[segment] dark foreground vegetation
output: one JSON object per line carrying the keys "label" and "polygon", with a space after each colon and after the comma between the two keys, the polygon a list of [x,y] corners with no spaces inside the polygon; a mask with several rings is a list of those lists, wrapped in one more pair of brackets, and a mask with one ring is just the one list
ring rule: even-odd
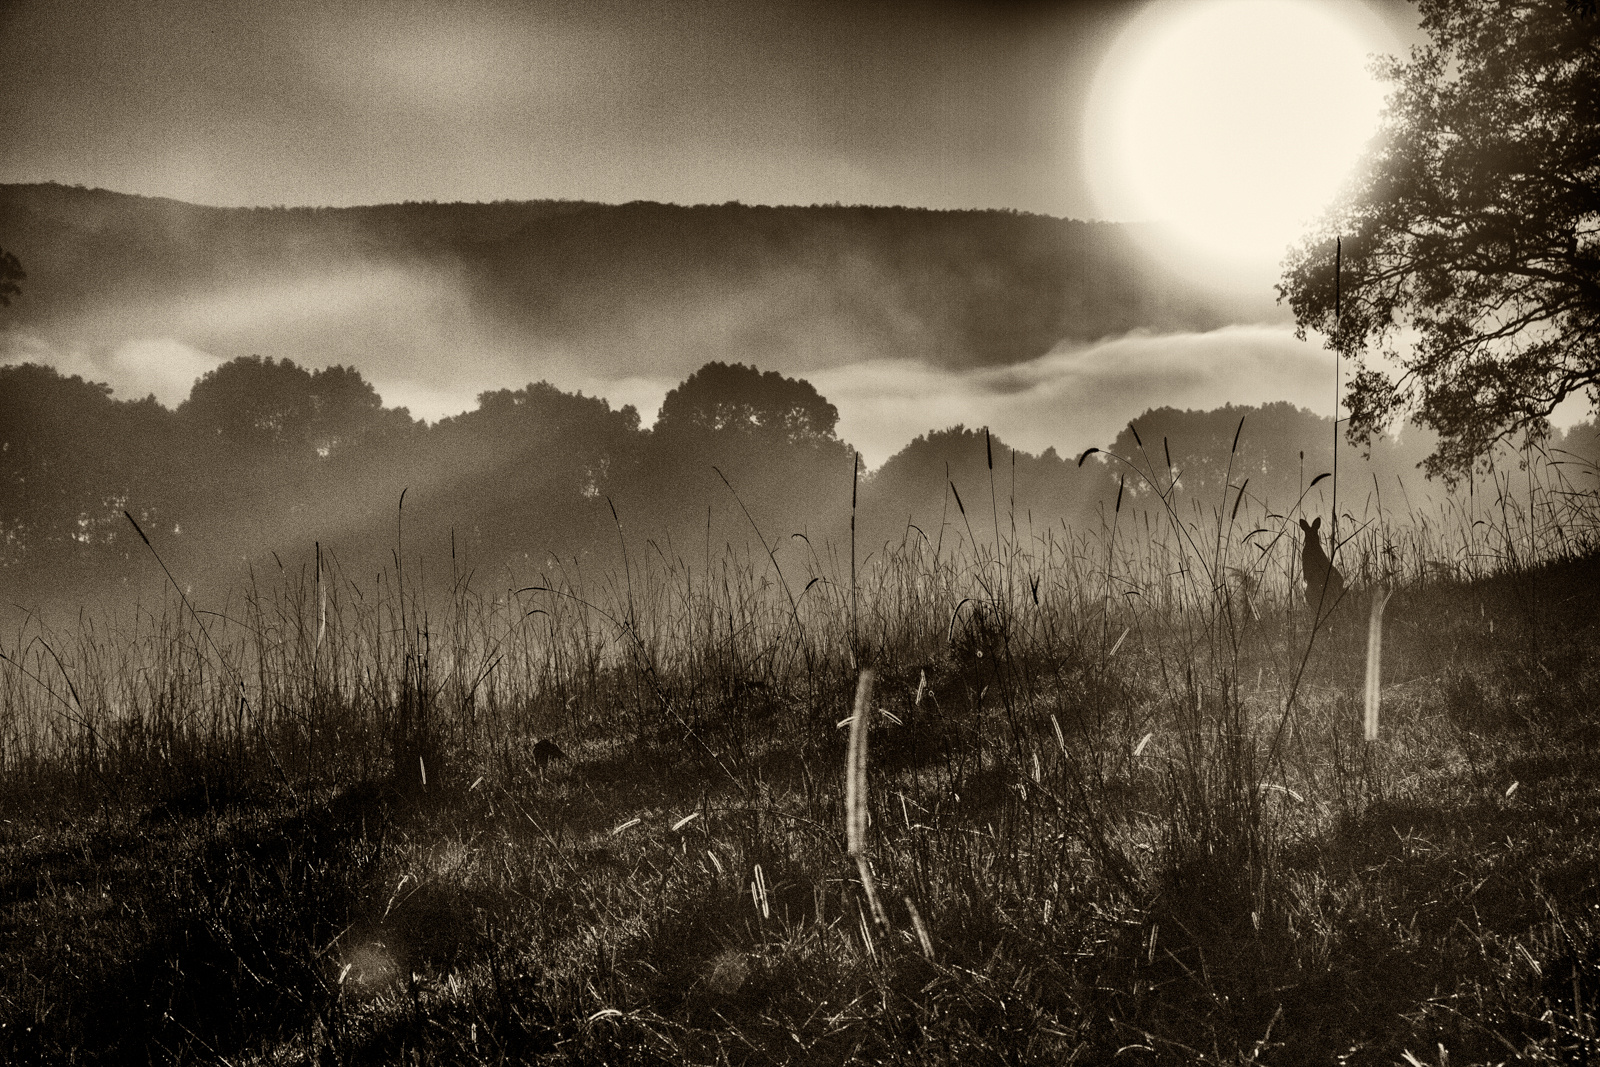
{"label": "dark foreground vegetation", "polygon": [[[148,1063],[1583,1063],[1593,1054],[1600,987],[1600,683],[1594,473],[1576,489],[1531,470],[1524,502],[1463,496],[1448,516],[1343,516],[1337,557],[1352,590],[1328,621],[1315,624],[1293,592],[1296,517],[1233,504],[1189,510],[1141,455],[1146,495],[1120,502],[1097,537],[1020,534],[1017,511],[959,506],[941,540],[917,532],[859,564],[844,544],[784,573],[759,550],[685,559],[646,551],[606,578],[557,573],[530,587],[496,588],[397,544],[391,568],[367,583],[316,562],[221,602],[189,602],[168,586],[134,611],[60,630],[30,618],[0,646],[4,821],[0,823],[0,1057],[9,1062]],[[879,920],[846,847],[846,724],[863,670],[872,671],[864,847],[884,910]],[[1384,616],[1381,737],[1362,740],[1368,593],[1381,582],[1396,589]],[[414,577],[423,564],[451,575],[446,593],[425,595]]]}

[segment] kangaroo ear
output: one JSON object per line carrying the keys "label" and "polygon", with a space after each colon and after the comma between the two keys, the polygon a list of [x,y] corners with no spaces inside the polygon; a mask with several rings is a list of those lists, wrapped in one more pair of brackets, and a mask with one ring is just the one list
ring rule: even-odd
{"label": "kangaroo ear", "polygon": [[1311,533],[1313,531],[1313,527],[1309,524],[1308,524],[1304,518],[1300,518],[1298,521],[1300,528],[1307,533]]}
{"label": "kangaroo ear", "polygon": [[1321,519],[1319,514],[1313,521],[1310,527],[1311,532],[1315,532],[1320,529]]}

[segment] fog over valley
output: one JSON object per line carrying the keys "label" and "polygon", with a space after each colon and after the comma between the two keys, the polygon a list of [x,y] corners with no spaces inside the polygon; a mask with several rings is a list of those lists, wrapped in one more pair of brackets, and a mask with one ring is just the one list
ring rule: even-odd
{"label": "fog over valley", "polygon": [[[1206,284],[1152,256],[1137,228],[1005,212],[823,206],[800,208],[563,202],[414,203],[343,209],[216,208],[58,185],[0,185],[0,229],[28,272],[0,331],[9,489],[0,580],[31,597],[69,587],[111,589],[140,572],[128,516],[150,528],[191,583],[224,590],[248,568],[299,560],[317,543],[358,571],[387,561],[400,528],[417,548],[525,576],[569,565],[611,567],[634,545],[763,547],[790,562],[858,540],[864,551],[969,521],[957,497],[988,498],[1033,531],[1101,529],[1121,499],[1173,481],[1212,507],[1245,485],[1259,508],[1287,510],[1332,463],[1333,359],[1257,290]],[[1435,438],[1416,430],[1379,441],[1370,461],[1345,444],[1345,482],[1364,486],[1361,507],[1381,507],[1384,491],[1427,500],[1438,490],[1414,471]],[[1224,477],[1217,456],[1237,433],[1241,465]],[[1324,484],[1308,504],[1332,506]]]}
{"label": "fog over valley", "polygon": [[[218,209],[58,186],[0,188],[0,225],[30,273],[26,294],[8,312],[0,359],[43,362],[112,386],[123,399],[152,394],[169,407],[182,402],[195,377],[230,359],[255,354],[314,367],[341,364],[357,367],[388,404],[430,421],[472,409],[480,392],[541,380],[636,407],[648,426],[667,391],[707,360],[743,362],[828,383],[847,438],[876,466],[917,434],[949,423],[986,424],[1038,446],[1074,450],[1096,443],[1145,406],[1150,377],[1164,362],[1162,400],[1182,407],[1281,397],[1260,391],[1254,365],[1267,348],[1301,362],[1315,359],[1314,346],[1295,342],[1270,293],[1211,291],[1154,261],[1121,227],[998,212],[937,212],[897,209],[611,206],[577,203],[406,205],[345,209]],[[1318,408],[1314,389],[1280,396]],[[926,404],[926,421],[903,409],[914,396]],[[1218,330],[1240,322],[1258,326],[1244,334]]]}

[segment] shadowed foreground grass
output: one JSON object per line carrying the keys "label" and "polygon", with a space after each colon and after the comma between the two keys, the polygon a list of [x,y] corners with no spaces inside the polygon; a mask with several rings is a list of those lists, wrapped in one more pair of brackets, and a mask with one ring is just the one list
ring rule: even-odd
{"label": "shadowed foreground grass", "polygon": [[[145,616],[132,643],[86,628],[73,642],[20,639],[1,665],[8,733],[0,826],[0,1057],[9,1062],[294,1063],[1588,1063],[1600,996],[1599,558],[1589,553],[1470,582],[1406,580],[1388,605],[1382,740],[1361,740],[1365,607],[1353,599],[1322,629],[1269,590],[1247,605],[1226,585],[1121,606],[1084,596],[1075,556],[930,559],[914,541],[875,569],[859,605],[842,577],[787,595],[748,559],[699,576],[641,570],[598,595],[555,583],[488,602],[458,576],[447,610],[434,616],[399,574],[386,596],[317,580],[246,597],[222,626],[175,602]],[[866,846],[887,912],[876,923],[845,845],[845,721],[862,665],[873,667]],[[566,758],[534,759],[535,744],[553,736]]]}

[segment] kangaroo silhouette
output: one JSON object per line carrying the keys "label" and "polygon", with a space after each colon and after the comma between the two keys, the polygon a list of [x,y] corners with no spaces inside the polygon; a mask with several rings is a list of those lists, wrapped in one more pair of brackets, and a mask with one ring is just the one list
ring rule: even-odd
{"label": "kangaroo silhouette", "polygon": [[566,761],[568,758],[562,749],[551,739],[541,739],[534,747],[532,751],[533,760],[542,776],[550,763],[554,761]]}
{"label": "kangaroo silhouette", "polygon": [[1344,597],[1345,583],[1343,577],[1322,548],[1319,531],[1321,521],[1320,516],[1309,524],[1302,517],[1298,523],[1304,534],[1301,557],[1302,563],[1302,591],[1308,605],[1316,609],[1319,616],[1326,614]]}

